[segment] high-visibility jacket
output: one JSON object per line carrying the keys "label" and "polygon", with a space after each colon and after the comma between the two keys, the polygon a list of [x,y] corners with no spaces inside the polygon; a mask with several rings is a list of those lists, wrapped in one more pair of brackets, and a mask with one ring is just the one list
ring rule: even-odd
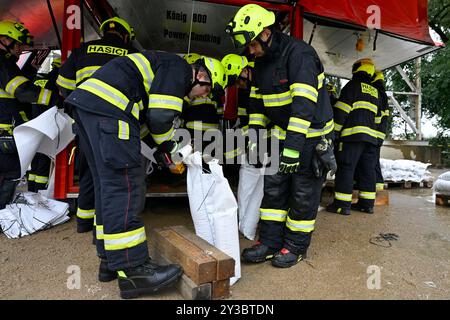
{"label": "high-visibility jacket", "polygon": [[192,80],[192,67],[184,60],[175,54],[153,51],[144,51],[140,53],[136,53],[114,59],[103,66],[90,78],[84,82],[67,98],[66,102],[86,111],[122,120],[120,123],[126,123],[124,128],[119,127],[119,134],[126,136],[129,131],[128,124],[134,123],[138,128],[140,115],[145,114],[148,129],[154,141],[158,144],[171,139],[174,134],[174,118],[182,113],[183,99],[190,91]]}
{"label": "high-visibility jacket", "polygon": [[380,116],[380,94],[377,88],[372,85],[370,76],[364,72],[356,72],[351,80],[347,83],[342,90],[339,99],[334,106],[334,113],[335,129],[340,141],[345,141],[368,142],[372,144],[377,144],[377,140],[379,135],[375,121],[375,117]]}
{"label": "high-visibility jacket", "polygon": [[16,64],[16,59],[5,51],[0,49],[0,129],[11,130],[14,124],[16,126],[27,121],[31,114],[31,103],[47,106],[52,105],[57,101],[57,94],[48,89],[37,86],[25,76]]}
{"label": "high-visibility jacket", "polygon": [[117,57],[124,56],[135,51],[134,49],[130,49],[118,35],[107,33],[103,38],[96,40],[84,43],[80,47],[75,49],[61,67],[57,81],[57,84],[60,88],[61,94],[66,97],[78,86],[84,81],[90,77],[102,66],[111,60]]}
{"label": "high-visibility jacket", "polygon": [[253,75],[253,83],[251,88],[248,112],[250,128],[259,128],[266,127],[270,122],[277,138],[284,140],[284,147],[296,150],[301,153],[306,140],[328,134],[333,133],[333,116],[332,109],[324,83],[324,68],[317,54],[313,48],[301,40],[291,37],[274,30],[270,52],[264,57],[256,60]]}
{"label": "high-visibility jacket", "polygon": [[386,93],[385,87],[383,81],[380,80],[372,83],[373,86],[378,89],[380,97],[380,107],[379,112],[376,118],[375,117],[375,122],[377,127],[376,132],[377,130],[378,145],[381,146],[385,140],[388,127],[388,121],[390,113],[389,99]]}
{"label": "high-visibility jacket", "polygon": [[222,102],[218,99],[214,99],[211,95],[204,98],[196,98],[192,100],[185,98],[184,100],[183,115],[184,125],[187,129],[204,131],[212,129],[219,129],[219,120],[223,113]]}

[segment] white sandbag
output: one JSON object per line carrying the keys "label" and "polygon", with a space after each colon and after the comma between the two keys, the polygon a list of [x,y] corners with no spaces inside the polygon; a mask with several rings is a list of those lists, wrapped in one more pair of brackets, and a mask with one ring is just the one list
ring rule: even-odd
{"label": "white sandbag", "polygon": [[239,230],[247,239],[254,240],[255,238],[257,226],[260,218],[260,206],[264,193],[264,174],[262,170],[245,164],[241,166],[239,173],[238,198],[239,226]]}
{"label": "white sandbag", "polygon": [[450,181],[445,180],[441,179],[437,179],[433,185],[433,187],[434,191],[439,194],[450,195]]}
{"label": "white sandbag", "polygon": [[444,173],[439,176],[438,179],[441,180],[450,181],[450,171],[448,171]]}
{"label": "white sandbag", "polygon": [[73,119],[63,112],[55,107],[53,107],[34,119],[16,127],[13,132],[18,152],[21,165],[21,176],[24,176],[37,152],[43,153],[51,158],[55,158],[57,154],[65,148],[75,137],[72,131],[72,127]]}

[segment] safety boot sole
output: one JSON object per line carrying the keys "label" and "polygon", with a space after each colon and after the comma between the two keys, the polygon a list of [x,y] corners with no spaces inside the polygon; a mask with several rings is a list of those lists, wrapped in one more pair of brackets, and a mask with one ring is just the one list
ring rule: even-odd
{"label": "safety boot sole", "polygon": [[126,299],[130,299],[137,298],[144,295],[152,294],[163,288],[164,288],[168,287],[176,282],[182,276],[183,272],[183,270],[181,270],[171,278],[168,279],[155,287],[139,288],[127,290],[121,290],[120,293],[121,298]]}
{"label": "safety boot sole", "polygon": [[305,259],[306,258],[306,254],[304,255],[299,256],[299,258],[295,261],[287,263],[280,261],[276,260],[272,260],[272,265],[279,268],[289,268],[295,265],[299,262]]}

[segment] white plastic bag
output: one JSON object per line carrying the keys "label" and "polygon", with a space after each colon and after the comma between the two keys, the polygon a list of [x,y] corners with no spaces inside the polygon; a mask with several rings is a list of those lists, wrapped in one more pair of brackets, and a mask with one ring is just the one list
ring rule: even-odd
{"label": "white plastic bag", "polygon": [[209,162],[209,170],[202,169],[202,158],[200,152],[196,152],[186,157],[184,161],[187,166],[187,189],[190,207],[195,229],[197,235],[227,254],[235,260],[235,276],[229,280],[232,286],[240,277],[240,254],[238,230],[237,217],[237,203],[232,191],[227,180],[223,175],[222,168],[215,159]]}
{"label": "white plastic bag", "polygon": [[450,171],[448,171],[442,174],[438,177],[439,180],[450,181]]}
{"label": "white plastic bag", "polygon": [[260,206],[264,193],[264,175],[261,169],[255,168],[252,166],[245,164],[241,166],[239,173],[238,198],[239,218],[239,230],[247,239],[254,240],[255,238],[257,226],[260,218]]}

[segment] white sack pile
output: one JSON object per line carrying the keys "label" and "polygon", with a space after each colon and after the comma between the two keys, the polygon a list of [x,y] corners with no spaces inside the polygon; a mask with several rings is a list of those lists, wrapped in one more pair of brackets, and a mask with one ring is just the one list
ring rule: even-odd
{"label": "white sack pile", "polygon": [[49,199],[38,193],[24,192],[16,195],[14,202],[6,206],[6,208],[0,211],[0,228],[8,238],[19,238],[63,223],[69,220],[69,205],[66,203]]}
{"label": "white sack pile", "polygon": [[440,194],[449,195],[450,197],[450,171],[448,171],[440,175],[436,181],[433,186],[435,193]]}
{"label": "white sack pile", "polygon": [[380,164],[383,177],[385,181],[391,181],[395,182],[404,181],[416,182],[427,181],[432,179],[432,174],[426,169],[432,164],[409,160],[392,160],[380,158]]}

